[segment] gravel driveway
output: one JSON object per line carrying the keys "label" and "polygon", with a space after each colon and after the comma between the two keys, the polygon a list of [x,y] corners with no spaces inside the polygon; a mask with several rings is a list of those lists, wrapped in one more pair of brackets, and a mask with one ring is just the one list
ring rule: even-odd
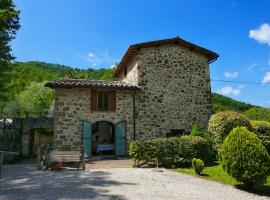
{"label": "gravel driveway", "polygon": [[84,171],[79,171],[75,170],[69,171],[37,171],[33,165],[10,165],[4,167],[4,176],[0,184],[0,199],[25,199],[29,200],[34,199],[111,199],[163,199],[179,199],[183,200],[188,199],[201,199],[205,200],[210,199],[218,200],[223,199],[235,200],[264,199],[269,199],[269,197],[259,196],[239,190],[229,186],[182,174],[167,170],[163,172],[157,172],[150,169],[133,169],[129,168],[121,169],[96,169]]}

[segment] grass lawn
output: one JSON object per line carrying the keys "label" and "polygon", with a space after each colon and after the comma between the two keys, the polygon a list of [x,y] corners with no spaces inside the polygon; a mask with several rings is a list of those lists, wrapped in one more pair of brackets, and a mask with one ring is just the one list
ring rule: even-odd
{"label": "grass lawn", "polygon": [[[220,165],[217,165],[213,166],[205,167],[201,175],[200,176],[195,173],[193,169],[194,168],[179,168],[175,170],[178,172],[179,172],[187,174],[192,175],[203,178],[215,181],[220,182],[231,185],[239,185],[239,183],[225,172]],[[267,181],[268,182],[263,185],[259,185],[254,187],[252,191],[259,194],[270,196],[270,177],[268,177]]]}

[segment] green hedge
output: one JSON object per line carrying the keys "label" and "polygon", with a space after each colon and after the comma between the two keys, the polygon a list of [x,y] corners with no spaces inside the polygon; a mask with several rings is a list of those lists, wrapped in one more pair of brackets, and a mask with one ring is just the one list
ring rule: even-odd
{"label": "green hedge", "polygon": [[187,162],[191,163],[192,158],[196,157],[208,162],[211,158],[212,153],[212,149],[207,140],[201,137],[188,135],[189,136],[176,137],[164,138],[160,138],[149,140],[143,142],[135,141],[131,142],[129,148],[129,156],[134,160],[136,165],[140,163],[148,164],[153,163],[157,165],[168,165],[173,166],[176,162],[181,161]]}
{"label": "green hedge", "polygon": [[251,124],[253,128],[254,133],[255,133],[262,142],[264,146],[265,146],[269,154],[270,154],[270,122],[262,121],[251,121]]}

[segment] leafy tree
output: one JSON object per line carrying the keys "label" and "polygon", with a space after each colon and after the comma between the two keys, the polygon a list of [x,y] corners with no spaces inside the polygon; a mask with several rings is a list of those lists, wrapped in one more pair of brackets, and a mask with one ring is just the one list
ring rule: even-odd
{"label": "leafy tree", "polygon": [[18,101],[20,102],[21,110],[21,114],[22,114],[26,116],[32,115],[30,116],[41,116],[48,113],[53,101],[53,92],[51,89],[44,87],[44,83],[38,83],[32,82],[26,89],[26,90],[21,93],[18,97]]}
{"label": "leafy tree", "polygon": [[9,73],[11,69],[11,65],[9,63],[15,58],[11,53],[11,46],[10,44],[11,40],[15,38],[16,31],[20,28],[19,21],[19,12],[16,8],[12,0],[1,0],[0,7],[0,99],[4,98],[7,90],[6,85],[5,83],[10,81],[10,75]]}

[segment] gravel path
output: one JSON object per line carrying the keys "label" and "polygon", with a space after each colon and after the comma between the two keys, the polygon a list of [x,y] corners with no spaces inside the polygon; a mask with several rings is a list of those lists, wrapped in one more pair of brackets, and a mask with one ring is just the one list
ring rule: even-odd
{"label": "gravel path", "polygon": [[237,200],[269,199],[269,197],[260,196],[242,191],[226,185],[167,170],[163,172],[157,172],[150,169],[133,169],[129,168],[121,169],[96,169],[84,171],[71,170],[67,171],[36,171],[33,165],[10,165],[4,167],[4,176],[0,184],[0,199],[25,199],[29,200],[46,199],[117,199],[121,200],[128,199],[179,199],[183,200],[190,199],[201,199],[205,200],[210,199],[218,200],[222,199]]}

